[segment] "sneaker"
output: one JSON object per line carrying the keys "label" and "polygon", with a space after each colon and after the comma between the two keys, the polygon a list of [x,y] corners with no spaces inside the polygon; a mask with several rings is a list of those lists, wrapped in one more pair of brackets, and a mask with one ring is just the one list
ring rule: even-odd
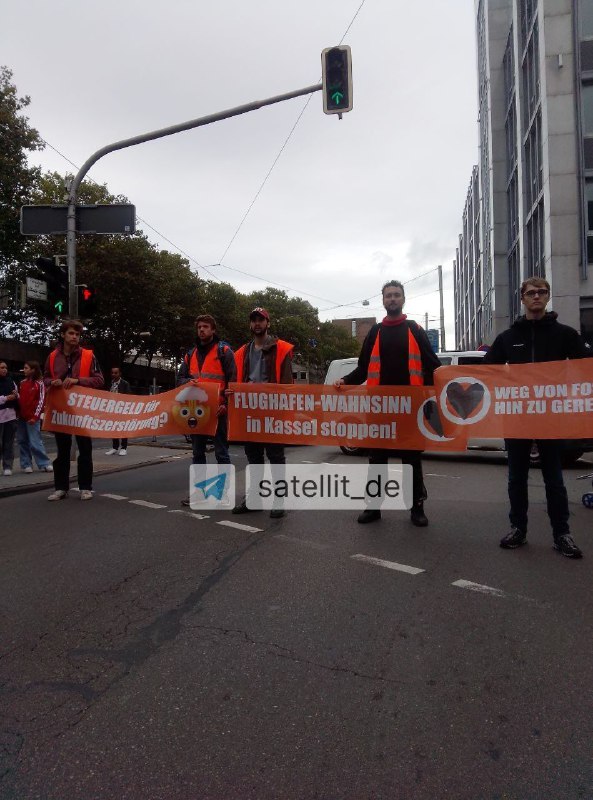
{"label": "sneaker", "polygon": [[53,466],[50,464],[40,468],[42,472],[51,473],[53,473]]}
{"label": "sneaker", "polygon": [[411,509],[410,513],[410,517],[412,524],[418,527],[426,527],[428,524],[428,520],[424,512],[423,505],[422,501],[415,504]]}
{"label": "sneaker", "polygon": [[80,499],[83,501],[91,500],[93,497],[93,492],[90,490],[81,490],[80,493]]}
{"label": "sneaker", "polygon": [[127,454],[127,449],[123,448],[119,450],[119,456],[126,456]]}
{"label": "sneaker", "polygon": [[3,476],[12,476],[12,470],[10,469],[4,469],[3,474]]}
{"label": "sneaker", "polygon": [[189,497],[182,500],[181,501],[181,505],[187,507],[191,506],[190,505],[190,501]]}
{"label": "sneaker", "polygon": [[574,542],[570,534],[565,534],[554,539],[554,548],[567,557],[578,559],[582,558],[583,554],[582,552]]}
{"label": "sneaker", "polygon": [[117,453],[118,451],[117,449],[113,448],[112,448],[107,451],[105,451],[105,455],[113,455]]}
{"label": "sneaker", "polygon": [[249,513],[254,510],[247,507],[246,499],[243,499],[240,504],[239,504],[232,509],[232,514],[244,514]]}
{"label": "sneaker", "polygon": [[381,511],[377,509],[373,510],[369,509],[366,509],[358,515],[357,522],[360,524],[364,524],[372,522],[381,519]]}
{"label": "sneaker", "polygon": [[527,543],[526,533],[516,527],[512,527],[510,532],[501,539],[500,546],[505,549],[515,549]]}
{"label": "sneaker", "polygon": [[57,490],[48,496],[48,501],[55,501],[65,499],[67,495],[67,492],[63,490]]}
{"label": "sneaker", "polygon": [[23,472],[29,474],[33,473],[33,468],[30,466],[23,469]]}
{"label": "sneaker", "polygon": [[281,518],[285,516],[285,512],[284,510],[280,508],[275,508],[277,509],[272,509],[270,512],[270,518],[275,519]]}

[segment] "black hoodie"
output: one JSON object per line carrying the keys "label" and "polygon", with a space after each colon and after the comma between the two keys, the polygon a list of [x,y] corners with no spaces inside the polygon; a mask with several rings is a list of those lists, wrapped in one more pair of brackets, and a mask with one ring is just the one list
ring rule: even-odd
{"label": "black hoodie", "polygon": [[557,322],[557,313],[548,311],[541,320],[528,320],[525,316],[521,316],[508,329],[497,336],[491,348],[482,362],[491,364],[543,362],[578,358],[593,357],[593,352],[575,329]]}

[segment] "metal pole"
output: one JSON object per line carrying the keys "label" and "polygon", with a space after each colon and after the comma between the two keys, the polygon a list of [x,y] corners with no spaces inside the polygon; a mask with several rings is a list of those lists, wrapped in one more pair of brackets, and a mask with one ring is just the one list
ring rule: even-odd
{"label": "metal pole", "polygon": [[76,207],[78,190],[83,179],[92,166],[102,157],[112,152],[149,141],[154,140],[236,116],[267,106],[308,94],[313,93],[322,89],[322,83],[262,100],[256,101],[217,113],[115,142],[100,149],[90,156],[75,176],[69,189],[68,202],[67,231],[67,260],[69,280],[69,292],[70,314],[77,314],[76,267]]}
{"label": "metal pole", "polygon": [[428,312],[425,312],[425,330],[428,330]]}
{"label": "metal pole", "polygon": [[444,309],[443,285],[442,272],[442,266],[438,264],[438,277],[440,301],[440,327],[441,351],[446,352],[445,339]]}

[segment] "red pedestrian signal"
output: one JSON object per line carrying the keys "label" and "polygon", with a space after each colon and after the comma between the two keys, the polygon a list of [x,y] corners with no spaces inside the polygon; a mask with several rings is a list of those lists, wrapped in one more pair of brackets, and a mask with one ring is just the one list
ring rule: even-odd
{"label": "red pedestrian signal", "polygon": [[94,287],[84,286],[78,286],[78,314],[82,319],[89,318],[96,313],[97,307],[96,293]]}

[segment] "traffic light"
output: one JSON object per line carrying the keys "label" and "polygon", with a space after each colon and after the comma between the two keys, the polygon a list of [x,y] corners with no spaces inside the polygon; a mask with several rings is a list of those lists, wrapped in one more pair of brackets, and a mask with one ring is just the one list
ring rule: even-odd
{"label": "traffic light", "polygon": [[95,314],[97,309],[96,294],[95,289],[92,287],[80,285],[78,288],[78,314],[83,320],[91,317]]}
{"label": "traffic light", "polygon": [[327,48],[322,51],[322,79],[323,109],[325,114],[341,114],[351,110],[353,106],[352,97],[352,79],[351,48],[345,44],[331,48]]}
{"label": "traffic light", "polygon": [[59,264],[59,258],[40,257],[34,262],[47,286],[47,308],[50,316],[56,317],[68,314],[69,305],[68,284],[68,271],[67,267]]}

